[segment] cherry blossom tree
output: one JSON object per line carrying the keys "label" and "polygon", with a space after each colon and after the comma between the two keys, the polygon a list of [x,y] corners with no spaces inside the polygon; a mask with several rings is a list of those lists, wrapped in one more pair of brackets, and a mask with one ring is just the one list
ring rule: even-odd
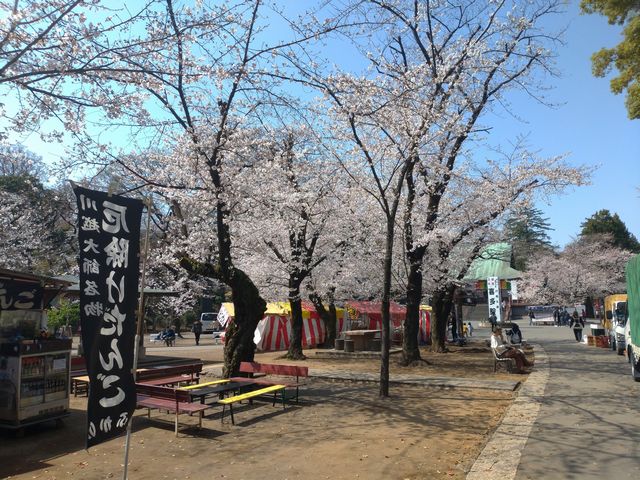
{"label": "cherry blossom tree", "polygon": [[246,212],[237,222],[237,235],[240,239],[239,246],[247,251],[239,260],[239,264],[260,287],[262,293],[272,294],[276,298],[287,295],[291,309],[292,332],[287,357],[293,359],[304,359],[302,348],[302,286],[314,269],[325,261],[329,252],[340,247],[345,242],[334,222],[339,203],[337,191],[340,187],[339,165],[323,158],[311,136],[302,129],[286,129],[281,133],[273,132],[269,137],[279,139],[267,148],[263,158],[255,160],[261,166],[256,169],[246,169],[237,180],[247,188],[238,197]]}
{"label": "cherry blossom tree", "polygon": [[[554,0],[528,3],[506,2],[469,4],[465,2],[431,2],[422,4],[406,1],[372,1],[355,3],[362,17],[382,27],[381,35],[368,36],[364,47],[373,66],[370,74],[386,96],[370,86],[373,80],[361,82],[381,102],[372,102],[363,88],[346,110],[351,115],[366,113],[367,125],[379,126],[377,139],[384,138],[385,155],[394,155],[400,165],[393,171],[405,179],[407,192],[404,220],[405,246],[409,268],[407,287],[407,314],[404,355],[407,362],[417,359],[417,331],[419,307],[422,297],[422,267],[427,251],[437,252],[438,266],[445,263],[447,252],[456,243],[442,242],[447,238],[456,238],[493,219],[514,199],[514,192],[522,192],[539,184],[559,187],[583,182],[583,172],[555,160],[539,159],[535,162],[526,162],[510,184],[493,185],[492,178],[501,179],[500,170],[485,162],[479,155],[465,155],[471,147],[465,145],[479,137],[486,127],[478,123],[485,113],[506,102],[509,90],[521,89],[535,97],[538,85],[536,72],[550,72],[555,36],[541,29],[546,18],[559,11],[559,3]],[[465,221],[467,228],[449,228],[447,207],[457,208],[473,202],[480,198],[480,204],[496,206],[483,215]],[[445,202],[454,179],[459,190],[472,194],[468,200]],[[532,170],[527,181],[521,173],[532,166],[536,169],[549,161],[553,166],[546,172]],[[439,324],[435,323],[433,348],[441,349]],[[503,195],[501,201],[493,201],[492,193],[496,190]],[[438,302],[442,292],[436,289],[430,294]],[[373,149],[371,145],[361,141],[369,155]],[[347,90],[342,84],[335,91],[342,92]],[[375,123],[370,118],[380,118],[380,124]],[[487,179],[483,186],[478,179]],[[391,104],[393,112],[385,110]]]}
{"label": "cherry blossom tree", "polygon": [[[167,70],[161,61],[168,39],[164,26],[167,22],[167,9],[172,0],[151,0],[136,6],[118,0],[109,3],[96,0],[16,0],[0,3],[0,92],[11,101],[4,103],[2,113],[6,129],[3,134],[36,131],[48,139],[62,139],[65,131],[71,134],[81,133],[87,122],[86,110],[97,109],[105,111],[108,118],[113,119],[125,113],[143,117],[147,113],[144,107],[145,98],[138,89],[130,88],[132,84],[141,86],[160,85]],[[54,120],[59,124],[51,129],[39,128],[46,120]]]}
{"label": "cherry blossom tree", "polygon": [[586,297],[600,297],[626,290],[624,272],[626,263],[633,254],[614,245],[610,236],[586,235],[580,237],[565,247],[561,252],[537,255],[530,264],[519,286],[519,291],[524,299],[534,303],[551,304],[571,304],[584,301]]}
{"label": "cherry blossom tree", "polygon": [[[418,310],[422,295],[421,269],[425,255],[433,241],[446,229],[440,221],[441,208],[453,178],[466,174],[471,184],[484,173],[471,162],[471,167],[465,167],[459,157],[464,154],[467,141],[477,137],[486,128],[478,123],[483,113],[507,102],[507,91],[518,88],[535,95],[537,84],[535,72],[549,72],[554,36],[540,29],[544,19],[559,10],[558,1],[477,3],[459,2],[426,2],[368,0],[348,2],[345,12],[358,20],[352,23],[368,26],[351,34],[355,50],[363,53],[367,68],[351,73],[331,71],[322,76],[311,66],[301,67],[309,82],[324,92],[332,106],[333,122],[340,122],[344,127],[335,132],[334,138],[344,149],[340,155],[349,171],[369,171],[370,182],[362,187],[375,197],[385,215],[386,235],[383,300],[383,350],[381,370],[381,396],[388,395],[388,310],[396,221],[399,211],[404,211],[404,236],[409,268],[407,287],[408,327],[417,331]],[[412,331],[405,335],[406,340],[417,338]],[[418,349],[413,348],[404,355],[410,358]],[[474,161],[481,168],[483,159]],[[416,215],[418,209],[425,214]]]}
{"label": "cherry blossom tree", "polygon": [[30,177],[36,179],[41,182],[46,182],[48,173],[46,166],[41,157],[28,150],[24,145],[18,144],[0,144],[0,176],[5,177]]}
{"label": "cherry blossom tree", "polygon": [[[327,330],[325,346],[332,348],[336,337],[336,306],[353,299],[378,300],[382,297],[383,275],[383,261],[380,254],[385,244],[385,231],[383,219],[380,215],[374,215],[378,210],[372,196],[364,194],[356,182],[348,182],[339,193],[339,202],[335,207],[330,227],[333,232],[338,234],[336,246],[323,252],[327,259],[315,268],[305,286],[308,297],[324,320]],[[400,284],[396,282],[392,286],[392,294],[398,293]],[[402,255],[396,252],[395,258],[402,259]]]}
{"label": "cherry blossom tree", "polygon": [[[573,167],[567,164],[563,157],[545,158],[529,151],[524,143],[518,141],[509,152],[496,151],[491,159],[483,163],[473,159],[465,162],[460,159],[455,172],[455,177],[448,181],[448,188],[439,201],[437,221],[430,223],[428,206],[432,199],[428,194],[420,197],[412,207],[411,227],[409,231],[428,254],[425,267],[439,273],[437,281],[431,280],[429,288],[435,319],[432,330],[432,350],[445,352],[446,321],[456,285],[461,266],[452,269],[449,261],[452,252],[461,244],[468,244],[470,235],[481,233],[488,227],[495,229],[507,213],[528,205],[537,198],[546,198],[560,193],[570,185],[579,185],[586,181],[588,171],[581,167]],[[408,334],[404,346],[405,361],[409,362],[417,360],[419,353],[412,336]],[[430,226],[433,231],[416,230],[415,225]],[[467,269],[474,255],[467,256],[463,266]],[[415,285],[410,274],[410,288]],[[407,324],[413,324],[408,314]],[[414,302],[419,302],[419,297],[415,297]]]}
{"label": "cherry blossom tree", "polygon": [[[172,230],[177,235],[163,260],[168,262],[171,255],[191,274],[216,279],[231,288],[235,311],[234,323],[227,330],[225,349],[225,375],[236,372],[241,361],[252,359],[254,354],[253,333],[258,322],[262,318],[266,304],[249,275],[236,265],[243,250],[234,247],[234,219],[243,213],[241,179],[245,171],[262,167],[256,160],[268,144],[271,126],[296,113],[296,105],[281,87],[283,70],[296,48],[334,26],[329,21],[313,33],[302,37],[279,24],[277,34],[271,37],[264,32],[270,22],[261,18],[262,2],[258,0],[219,5],[198,4],[188,8],[166,0],[161,19],[156,16],[150,32],[165,39],[157,54],[145,57],[146,77],[122,80],[129,89],[136,90],[144,101],[146,115],[134,115],[130,112],[119,112],[119,133],[127,123],[132,134],[127,151],[100,143],[98,138],[85,137],[75,152],[84,166],[90,161],[96,168],[117,164],[138,186],[163,195],[172,213]],[[145,162],[139,162],[139,152],[145,152]],[[277,38],[268,44],[266,38]]]}
{"label": "cherry blossom tree", "polygon": [[0,148],[0,259],[0,264],[6,268],[18,269],[46,274],[57,274],[66,273],[75,262],[74,258],[75,252],[69,239],[75,233],[70,220],[74,206],[63,187],[47,187],[43,184],[48,174],[41,158],[19,145],[5,145]]}

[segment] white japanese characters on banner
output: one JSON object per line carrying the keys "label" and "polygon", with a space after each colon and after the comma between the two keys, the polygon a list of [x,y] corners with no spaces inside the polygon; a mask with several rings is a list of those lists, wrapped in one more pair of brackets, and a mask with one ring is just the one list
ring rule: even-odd
{"label": "white japanese characters on banner", "polygon": [[487,280],[488,305],[489,313],[489,317],[495,316],[497,322],[501,322],[501,310],[500,287],[499,277],[488,277]]}
{"label": "white japanese characters on banner", "polygon": [[85,189],[77,186],[73,188],[77,198],[80,282],[80,311],[84,351],[90,383],[87,411],[87,448],[125,433],[136,404],[136,392],[132,369],[136,320],[135,313],[138,297],[140,222],[143,205],[141,201]]}

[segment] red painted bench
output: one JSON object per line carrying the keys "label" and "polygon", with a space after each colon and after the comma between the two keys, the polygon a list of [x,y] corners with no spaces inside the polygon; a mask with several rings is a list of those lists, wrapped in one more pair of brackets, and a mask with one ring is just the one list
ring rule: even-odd
{"label": "red painted bench", "polygon": [[[198,363],[169,366],[159,368],[139,369],[137,373],[137,382],[152,385],[174,385],[199,383],[199,377],[203,367],[203,362]],[[72,389],[75,397],[80,393],[87,393],[90,380],[88,375],[72,377]]]}
{"label": "red painted bench", "polygon": [[147,408],[148,412],[148,418],[150,418],[151,409],[165,410],[170,413],[175,413],[175,435],[178,436],[179,422],[179,415],[185,413],[191,415],[198,412],[199,420],[199,429],[202,425],[202,421],[203,411],[211,407],[210,406],[199,402],[196,403],[191,401],[189,392],[167,387],[136,383],[137,401],[138,408]]}
{"label": "red painted bench", "polygon": [[199,377],[203,367],[203,363],[198,363],[145,369],[138,370],[137,375],[137,382],[152,385],[171,385],[183,383],[199,383]]}
{"label": "red painted bench", "polygon": [[[296,387],[295,399],[297,404],[299,395],[299,387],[306,383],[300,381],[300,377],[308,378],[308,367],[276,364],[268,364],[253,362],[241,362],[239,372],[248,374],[249,377],[253,378],[255,383],[268,386],[279,385],[283,385],[286,387]],[[275,375],[279,376],[292,377],[291,380],[271,379],[264,377],[264,375]],[[247,377],[235,377],[230,380],[240,380]],[[255,378],[256,374],[262,378]],[[293,379],[295,376],[295,382]]]}

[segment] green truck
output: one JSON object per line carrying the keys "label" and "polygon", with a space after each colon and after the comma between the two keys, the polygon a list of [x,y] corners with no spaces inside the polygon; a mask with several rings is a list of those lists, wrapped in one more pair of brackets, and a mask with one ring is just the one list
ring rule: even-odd
{"label": "green truck", "polygon": [[626,352],[629,363],[630,361],[632,375],[635,381],[640,381],[640,255],[637,255],[628,262],[626,270],[627,291],[628,299],[628,320],[625,326],[625,332]]}

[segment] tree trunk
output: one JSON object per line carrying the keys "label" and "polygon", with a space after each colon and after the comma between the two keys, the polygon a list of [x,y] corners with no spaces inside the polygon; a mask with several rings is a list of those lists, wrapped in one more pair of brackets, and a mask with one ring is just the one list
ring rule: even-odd
{"label": "tree trunk", "polygon": [[219,264],[202,263],[184,256],[180,261],[181,266],[192,274],[196,274],[222,281],[231,288],[234,307],[234,320],[227,328],[225,338],[223,375],[227,378],[238,374],[239,366],[242,361],[252,361],[255,353],[255,345],[253,341],[254,333],[258,323],[264,316],[266,309],[266,303],[260,295],[258,289],[248,276],[241,270],[229,265],[224,268]]}
{"label": "tree trunk", "polygon": [[420,256],[420,261],[411,261],[406,290],[407,304],[405,321],[404,322],[402,362],[405,366],[413,362],[421,360],[418,342],[419,326],[419,309],[422,297],[422,256]]}
{"label": "tree trunk", "polygon": [[333,348],[336,337],[336,329],[337,317],[335,304],[331,292],[328,296],[329,306],[328,310],[325,308],[321,298],[317,293],[313,292],[309,294],[309,299],[313,304],[320,317],[323,321],[325,326],[325,340],[322,346],[324,348]]}
{"label": "tree trunk", "polygon": [[333,346],[337,337],[337,310],[335,304],[335,300],[332,294],[329,301],[329,313],[330,319],[327,328],[327,338],[324,343]]}
{"label": "tree trunk", "polygon": [[302,360],[306,359],[302,349],[302,336],[303,318],[301,300],[299,293],[299,286],[295,286],[290,289],[290,296],[289,300],[291,312],[291,332],[289,348],[287,353],[286,358],[293,360]]}
{"label": "tree trunk", "polygon": [[386,238],[383,279],[382,314],[381,358],[380,379],[380,385],[379,396],[384,397],[389,397],[389,362],[390,340],[390,297],[392,269],[392,260],[394,237],[394,223],[392,218],[387,218]]}
{"label": "tree trunk", "polygon": [[244,361],[253,361],[255,352],[254,333],[259,321],[263,318],[266,310],[266,303],[261,297],[257,288],[248,276],[240,270],[234,268],[231,278],[232,297],[234,305],[234,321],[228,326],[225,337],[223,377],[227,378],[238,375],[240,363]]}
{"label": "tree trunk", "polygon": [[447,323],[452,308],[451,293],[450,289],[439,290],[435,291],[432,297],[433,318],[431,324],[431,341],[432,339],[431,351],[437,353],[443,353],[447,351],[446,345]]}
{"label": "tree trunk", "polygon": [[413,236],[413,211],[415,203],[416,191],[413,175],[413,162],[408,166],[406,181],[407,185],[406,206],[404,217],[404,229],[406,258],[409,264],[409,272],[406,287],[406,297],[407,303],[406,316],[404,322],[402,364],[408,365],[421,359],[418,342],[419,322],[419,309],[422,296],[422,262],[426,251],[426,247],[415,247]]}
{"label": "tree trunk", "polygon": [[595,318],[595,311],[592,297],[586,297],[584,302],[585,304],[585,311],[587,318]]}
{"label": "tree trunk", "polygon": [[463,308],[462,310],[463,303],[464,293],[460,288],[455,288],[453,293],[453,297],[455,312],[455,316],[457,324],[458,337],[462,339],[464,330],[463,327],[464,320],[463,315]]}

